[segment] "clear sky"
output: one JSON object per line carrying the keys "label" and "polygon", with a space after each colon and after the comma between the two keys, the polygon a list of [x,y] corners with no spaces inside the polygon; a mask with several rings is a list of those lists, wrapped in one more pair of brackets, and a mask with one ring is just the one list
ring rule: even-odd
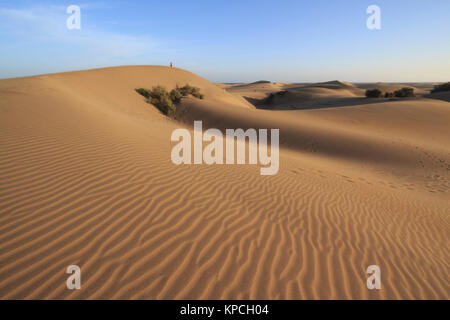
{"label": "clear sky", "polygon": [[[160,0],[124,1],[81,1],[0,0],[0,78],[4,78],[118,65],[168,65],[171,60],[175,66],[189,70],[215,82],[232,82],[264,80],[295,82],[338,80],[360,82],[383,81],[397,82],[406,81],[450,81],[450,0],[270,0],[186,0],[182,1]],[[81,30],[68,30],[66,24],[68,6],[73,4],[81,7]],[[366,25],[368,5],[377,4],[381,10],[381,30],[369,30]]]}

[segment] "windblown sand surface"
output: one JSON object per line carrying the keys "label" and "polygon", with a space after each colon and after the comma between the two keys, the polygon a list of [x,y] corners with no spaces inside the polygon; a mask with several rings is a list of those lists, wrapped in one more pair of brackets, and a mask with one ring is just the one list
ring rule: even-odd
{"label": "windblown sand surface", "polygon": [[[120,67],[16,79],[0,80],[0,298],[46,298],[229,299],[449,299],[450,169],[450,102],[422,97],[396,101],[363,99],[364,89],[352,84],[336,81],[319,84],[272,84],[262,83],[219,87],[187,71],[162,67]],[[170,159],[172,130],[192,126],[193,120],[203,120],[204,128],[280,128],[280,171],[275,176],[261,176],[257,165],[174,165]],[[176,121],[167,118],[135,92],[135,88],[161,84],[170,88],[186,83],[199,87],[205,95],[204,101],[188,97],[177,110]],[[82,290],[66,290],[66,267],[72,264],[80,265],[82,274]],[[290,95],[276,100],[270,110],[257,109],[246,100],[264,99],[269,93],[287,89]],[[365,268],[374,264],[381,267],[381,290],[367,290]]]}

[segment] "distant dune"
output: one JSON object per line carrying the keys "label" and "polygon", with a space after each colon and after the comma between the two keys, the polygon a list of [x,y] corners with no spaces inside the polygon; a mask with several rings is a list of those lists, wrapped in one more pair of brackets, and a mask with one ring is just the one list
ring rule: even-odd
{"label": "distant dune", "polygon": [[[448,299],[450,168],[450,102],[422,97],[397,101],[365,99],[364,91],[371,86],[336,81],[314,84],[255,83],[251,84],[217,85],[182,69],[150,66],[133,66],[54,74],[0,81],[0,298],[5,299],[82,299],[86,298],[127,299]],[[170,159],[172,130],[182,127],[192,130],[193,120],[202,120],[205,128],[280,128],[280,172],[273,176],[261,176],[256,165],[174,165]],[[136,88],[162,85],[169,89],[187,83],[200,88],[206,99],[185,98],[178,108],[174,119],[167,118],[135,92]],[[82,290],[66,290],[66,267],[72,264],[80,265],[82,272]],[[380,266],[382,290],[367,290],[365,268],[374,264]],[[270,108],[263,103],[272,92],[276,96]],[[375,84],[379,87],[394,89],[393,85]]]}
{"label": "distant dune", "polygon": [[[335,80],[331,81],[318,83],[284,83],[256,82],[248,84],[224,85],[218,86],[238,96],[241,96],[258,108],[265,109],[288,110],[311,109],[361,105],[389,101],[389,99],[366,99],[365,95],[365,91],[369,89],[378,89],[385,93],[387,92],[392,93],[398,90],[406,87],[414,89],[415,95],[420,98],[423,97],[449,101],[446,93],[435,94],[431,95],[429,94],[433,87],[432,83],[384,83],[380,82],[376,83],[362,83],[352,84],[352,83]],[[268,100],[269,96],[273,96]]]}
{"label": "distant dune", "polygon": [[363,89],[378,89],[382,91],[383,92],[393,92],[402,88],[406,87],[413,88],[415,93],[421,95],[428,93],[432,88],[432,86],[428,85],[412,83],[397,84],[387,83],[382,83],[378,82],[380,83],[372,83],[358,84],[357,87]]}

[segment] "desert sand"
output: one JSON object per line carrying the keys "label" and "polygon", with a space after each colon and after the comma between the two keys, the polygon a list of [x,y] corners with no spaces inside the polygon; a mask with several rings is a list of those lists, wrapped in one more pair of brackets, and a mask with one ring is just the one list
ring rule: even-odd
{"label": "desert sand", "polygon": [[[251,84],[217,85],[182,69],[150,66],[110,68],[0,80],[0,299],[401,299],[449,299],[450,171],[450,104],[443,94],[435,99],[426,96],[427,85],[417,84],[418,97],[413,99],[367,99],[363,97],[366,85],[338,81],[310,84],[255,83]],[[256,165],[174,165],[170,160],[172,130],[182,127],[191,129],[194,120],[202,120],[205,128],[280,128],[280,170],[275,176],[261,176]],[[136,88],[163,85],[169,89],[186,83],[199,87],[205,96],[204,100],[189,98],[183,99],[174,119],[167,118],[135,92]],[[82,290],[66,289],[66,267],[73,264],[79,265],[82,273]],[[381,290],[368,290],[366,269],[370,264],[381,267]],[[270,92],[276,95],[270,106],[263,104]],[[386,88],[390,84],[369,84]]]}

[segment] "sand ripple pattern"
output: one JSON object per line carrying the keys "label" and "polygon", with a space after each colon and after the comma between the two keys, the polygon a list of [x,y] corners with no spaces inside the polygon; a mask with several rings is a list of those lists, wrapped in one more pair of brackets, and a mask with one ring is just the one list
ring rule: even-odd
{"label": "sand ripple pattern", "polygon": [[[319,298],[448,298],[448,237],[449,225],[448,216],[426,203],[397,198],[395,193],[384,193],[341,177],[324,178],[312,170],[300,168],[291,171],[283,170],[274,177],[262,177],[255,166],[206,166],[176,167],[168,161],[169,147],[161,143],[158,153],[145,149],[143,143],[126,136],[116,137],[111,133],[86,129],[77,136],[73,135],[75,128],[61,126],[46,130],[47,134],[36,135],[36,129],[2,128],[0,208],[0,297],[5,298],[82,298],[195,299],[199,298],[290,299]],[[384,291],[377,293],[366,290],[364,269],[372,263],[382,266]],[[72,263],[82,267],[83,290],[72,292],[65,288],[65,268]],[[294,167],[296,163],[282,162],[283,167]]]}

